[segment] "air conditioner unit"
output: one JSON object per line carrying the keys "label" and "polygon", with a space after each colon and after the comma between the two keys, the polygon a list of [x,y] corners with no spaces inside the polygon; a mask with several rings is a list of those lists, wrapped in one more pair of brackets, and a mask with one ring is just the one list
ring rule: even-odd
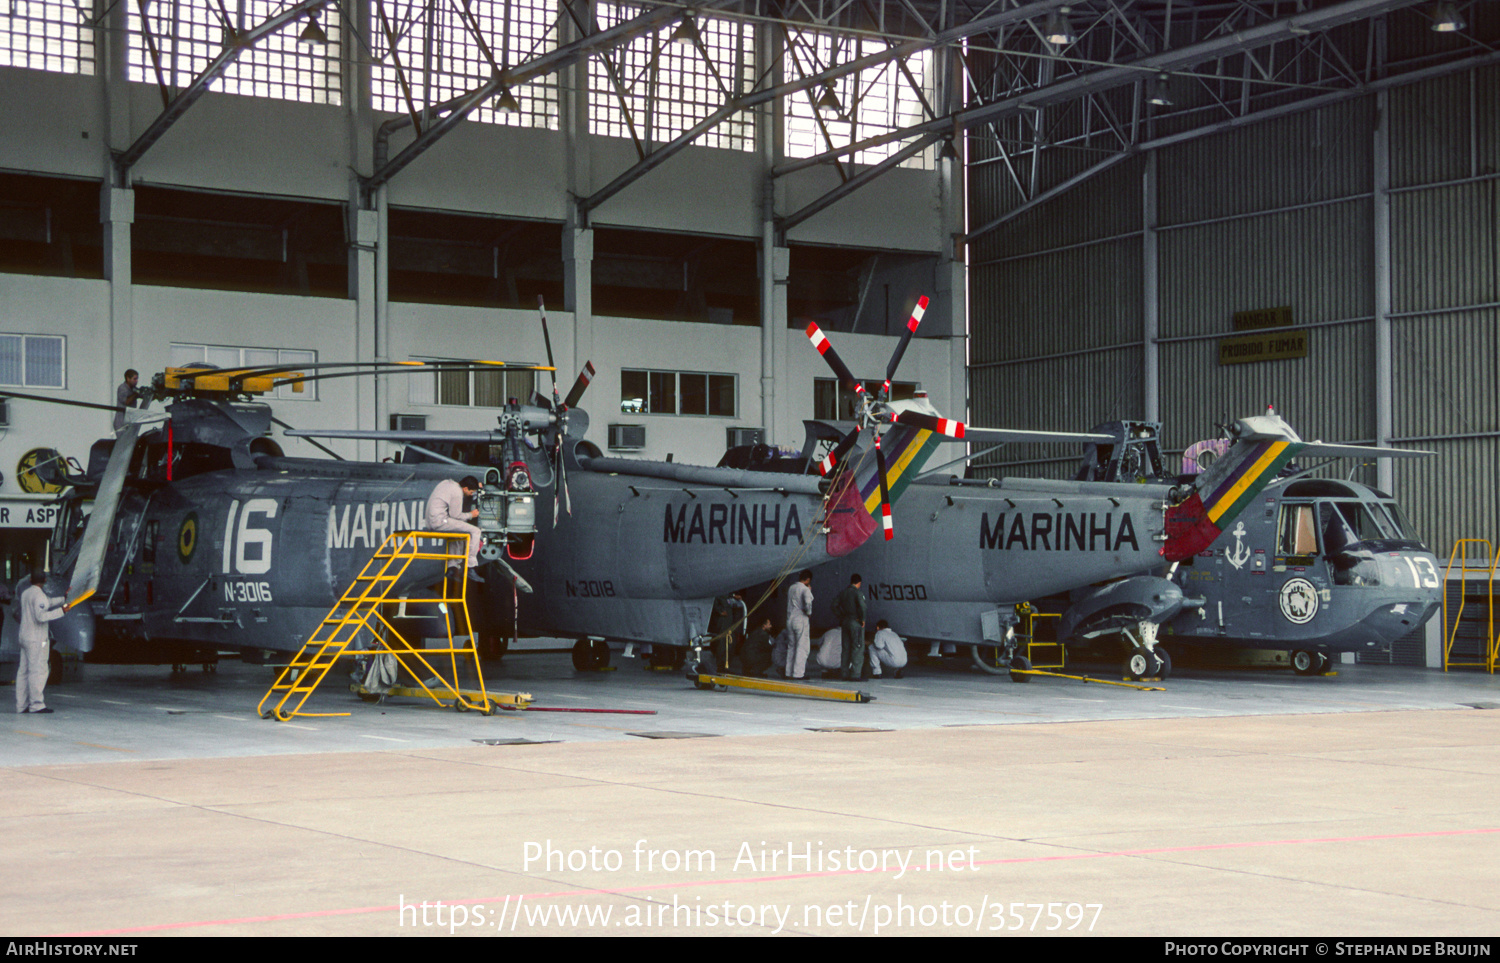
{"label": "air conditioner unit", "polygon": [[743,427],[731,427],[727,429],[727,447],[731,448],[758,444],[762,443],[763,429]]}
{"label": "air conditioner unit", "polygon": [[427,415],[416,415],[392,413],[389,417],[391,430],[400,431],[422,431],[426,430]]}
{"label": "air conditioner unit", "polygon": [[640,450],[644,448],[646,443],[645,425],[617,424],[611,424],[608,428],[608,447],[612,450]]}

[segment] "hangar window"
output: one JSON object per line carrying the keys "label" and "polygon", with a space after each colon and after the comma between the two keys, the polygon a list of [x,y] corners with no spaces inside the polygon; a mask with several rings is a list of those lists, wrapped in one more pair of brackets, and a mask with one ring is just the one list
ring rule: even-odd
{"label": "hangar window", "polygon": [[[848,391],[835,379],[814,379],[814,418],[824,420],[853,420],[857,396]],[[892,382],[890,400],[898,401],[914,398],[919,386],[916,382]],[[863,381],[864,390],[869,393],[879,392],[884,379]]]}
{"label": "hangar window", "polygon": [[638,413],[700,415],[731,417],[736,416],[737,380],[735,375],[688,372],[628,370],[621,371],[621,413]]}
{"label": "hangar window", "polygon": [[[385,0],[372,11],[372,96],[375,110],[412,115],[462,95],[490,81],[498,68],[514,67],[548,53],[557,47],[558,12],[552,0],[471,0],[465,3],[430,3],[411,0]],[[489,123],[556,130],[559,126],[559,90],[556,72],[548,74],[493,97],[467,115],[469,119]]]}
{"label": "hangar window", "polygon": [[[786,99],[785,126],[785,155],[796,158],[814,156],[835,147],[882,135],[930,119],[933,92],[931,55],[927,52],[879,64],[809,89]],[[789,80],[815,75],[838,65],[888,50],[892,44],[875,38],[790,29],[786,58],[786,75]],[[856,152],[847,159],[859,164],[876,164],[902,149],[904,142],[895,141]],[[936,154],[930,147],[901,163],[903,167],[931,170]]]}
{"label": "hangar window", "polygon": [[62,336],[3,334],[0,338],[0,385],[19,387],[65,388],[66,344]]}
{"label": "hangar window", "polygon": [[[685,20],[642,35],[606,55],[589,58],[590,130],[596,134],[631,138],[645,149],[670,141],[719,109],[725,102],[750,90],[754,83],[754,31],[750,22],[699,17]],[[754,119],[751,111],[738,111],[694,141],[695,145],[749,151],[754,149]],[[644,8],[601,1],[597,6],[598,27],[604,30],[640,15]]]}
{"label": "hangar window", "polygon": [[[169,367],[184,367],[191,364],[208,364],[225,369],[256,367],[302,366],[317,364],[317,352],[308,350],[264,348],[182,343],[172,342],[170,346]],[[317,400],[317,382],[306,382],[298,393],[293,385],[278,386],[273,397],[289,400]]]}
{"label": "hangar window", "polygon": [[[458,370],[460,371],[419,372],[411,376],[409,394],[410,404],[499,408],[504,406],[509,398],[515,398],[526,404],[536,388],[536,371],[480,370]],[[413,360],[446,361],[462,364],[461,359],[438,359],[426,358]]]}
{"label": "hangar window", "polygon": [[90,7],[70,0],[14,0],[0,6],[0,65],[64,73],[90,75],[94,73],[94,46],[93,29],[89,23]]}
{"label": "hangar window", "polygon": [[[272,0],[143,0],[129,9],[129,80],[156,84],[175,92],[188,87],[224,49],[226,37],[246,32],[285,11],[291,3]],[[332,105],[341,104],[340,48],[342,23],[339,5],[329,3],[316,13],[317,24],[327,38],[327,43],[299,43],[299,37],[310,28],[312,20],[297,19],[243,51],[209,87],[217,92]]]}

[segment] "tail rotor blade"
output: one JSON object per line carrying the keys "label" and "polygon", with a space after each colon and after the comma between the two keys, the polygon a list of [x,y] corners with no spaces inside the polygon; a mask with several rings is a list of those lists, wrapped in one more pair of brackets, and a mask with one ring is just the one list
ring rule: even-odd
{"label": "tail rotor blade", "polygon": [[831,343],[816,323],[809,323],[806,333],[814,346],[838,377],[846,389],[856,394],[862,394],[864,390],[862,384],[853,375],[834,349]]}
{"label": "tail rotor blade", "polygon": [[892,380],[909,343],[921,321],[929,302],[927,296],[922,296],[918,300],[907,323],[905,331],[888,365],[885,382],[882,387],[882,398],[888,398]]}
{"label": "tail rotor blade", "polygon": [[894,536],[891,508],[886,471],[886,465],[878,434],[875,445],[881,500],[881,522],[884,532],[884,537],[886,541],[892,540]]}
{"label": "tail rotor blade", "polygon": [[585,365],[563,403],[565,407],[572,408],[576,406],[593,379],[595,375],[595,368],[590,360]]}

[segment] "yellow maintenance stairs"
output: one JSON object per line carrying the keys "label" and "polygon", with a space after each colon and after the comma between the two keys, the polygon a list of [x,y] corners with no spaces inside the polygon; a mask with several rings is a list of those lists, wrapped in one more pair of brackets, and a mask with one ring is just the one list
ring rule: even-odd
{"label": "yellow maintenance stairs", "polygon": [[[1457,539],[1443,580],[1444,671],[1457,667],[1481,668],[1494,674],[1500,653],[1496,632],[1494,606],[1494,583],[1498,559],[1491,543],[1484,539]],[[1457,575],[1457,598],[1450,607],[1450,589]]]}
{"label": "yellow maintenance stairs", "polygon": [[[467,535],[462,533],[411,531],[394,533],[386,539],[290,663],[283,667],[256,710],[262,717],[285,721],[297,716],[346,716],[350,713],[313,713],[300,710],[337,661],[366,630],[374,640],[373,648],[360,648],[360,653],[389,654],[416,680],[420,690],[435,701],[452,700],[452,708],[492,714],[496,705],[515,701],[486,693],[466,603]],[[437,589],[404,587],[400,602],[405,605],[424,604],[436,607],[443,614],[448,646],[419,648],[403,637],[386,617],[384,607],[396,601],[388,598],[414,562],[458,563],[458,578],[441,577]],[[477,692],[458,688],[460,660],[472,665],[480,686]],[[447,663],[446,675],[432,662]]]}

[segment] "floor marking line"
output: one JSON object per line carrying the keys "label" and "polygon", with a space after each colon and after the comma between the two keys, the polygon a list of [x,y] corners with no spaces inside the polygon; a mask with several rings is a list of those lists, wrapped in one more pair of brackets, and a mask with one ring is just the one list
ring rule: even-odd
{"label": "floor marking line", "polygon": [[[1274,846],[1361,842],[1490,834],[1500,834],[1500,827],[1463,830],[1437,830],[1422,832],[1206,844],[1188,846],[979,860],[971,865],[1008,865],[1068,860],[1142,856],[1172,853],[1241,849]],[[619,895],[660,890],[736,884],[769,883],[806,879],[890,873],[896,870],[842,870],[768,876],[673,882],[624,887],[586,888],[540,893],[446,901],[450,905],[478,905],[492,903],[507,903],[513,898],[552,899],[581,896]],[[321,910],[216,920],[190,921],[87,932],[52,934],[45,938],[103,937],[136,933],[157,932],[215,926],[225,926],[401,911],[402,906],[393,905]]]}

